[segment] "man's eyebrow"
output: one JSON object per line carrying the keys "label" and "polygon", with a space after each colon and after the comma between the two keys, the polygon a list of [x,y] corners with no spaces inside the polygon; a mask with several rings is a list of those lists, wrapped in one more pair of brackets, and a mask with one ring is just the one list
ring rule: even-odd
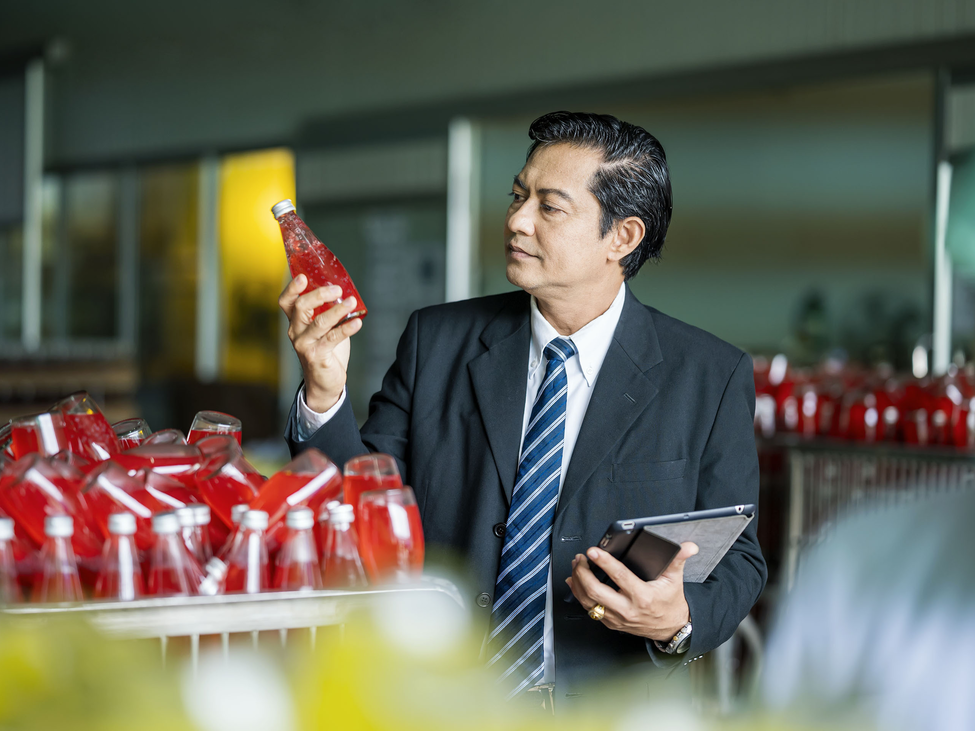
{"label": "man's eyebrow", "polygon": [[[544,188],[537,191],[539,194],[548,195],[554,195],[563,199],[569,202],[574,202],[574,200],[570,194],[563,190],[551,188]],[[518,176],[515,176],[513,180],[513,186],[526,190],[528,189]]]}

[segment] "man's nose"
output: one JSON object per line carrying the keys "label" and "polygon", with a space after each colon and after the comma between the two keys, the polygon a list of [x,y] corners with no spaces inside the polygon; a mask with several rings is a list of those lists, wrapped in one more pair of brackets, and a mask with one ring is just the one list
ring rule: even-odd
{"label": "man's nose", "polygon": [[520,207],[509,213],[506,223],[509,231],[526,236],[534,236],[534,220],[533,213],[536,207],[530,200],[524,202]]}

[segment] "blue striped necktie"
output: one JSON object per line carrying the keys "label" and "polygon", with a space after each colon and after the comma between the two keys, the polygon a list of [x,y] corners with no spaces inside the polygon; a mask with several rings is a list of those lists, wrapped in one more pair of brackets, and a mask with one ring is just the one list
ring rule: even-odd
{"label": "blue striped necktie", "polygon": [[523,443],[522,454],[508,515],[492,614],[492,630],[488,641],[489,664],[498,670],[501,683],[510,688],[509,698],[540,682],[544,671],[543,654],[544,615],[551,553],[551,533],[559,492],[567,398],[566,361],[577,352],[573,342],[556,337],[544,349],[547,364],[545,377],[536,397]]}

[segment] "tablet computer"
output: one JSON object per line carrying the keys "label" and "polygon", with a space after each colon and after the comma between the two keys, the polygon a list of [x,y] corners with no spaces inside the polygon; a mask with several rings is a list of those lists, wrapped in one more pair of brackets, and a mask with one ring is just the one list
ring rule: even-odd
{"label": "tablet computer", "polygon": [[755,515],[756,509],[754,503],[707,510],[617,521],[610,525],[598,546],[626,564],[626,555],[631,551],[638,537],[644,531],[677,544],[690,540],[699,546],[699,553],[687,560],[684,571],[684,582],[700,583],[706,580],[711,572]]}

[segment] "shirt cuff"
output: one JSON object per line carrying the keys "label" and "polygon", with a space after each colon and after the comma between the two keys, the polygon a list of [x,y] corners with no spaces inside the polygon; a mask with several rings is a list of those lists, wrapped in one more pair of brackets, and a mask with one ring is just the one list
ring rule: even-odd
{"label": "shirt cuff", "polygon": [[305,398],[305,389],[303,385],[298,394],[296,419],[297,423],[297,436],[299,441],[306,441],[335,415],[340,409],[347,397],[347,391],[345,387],[337,403],[324,413],[313,411],[307,404]]}

